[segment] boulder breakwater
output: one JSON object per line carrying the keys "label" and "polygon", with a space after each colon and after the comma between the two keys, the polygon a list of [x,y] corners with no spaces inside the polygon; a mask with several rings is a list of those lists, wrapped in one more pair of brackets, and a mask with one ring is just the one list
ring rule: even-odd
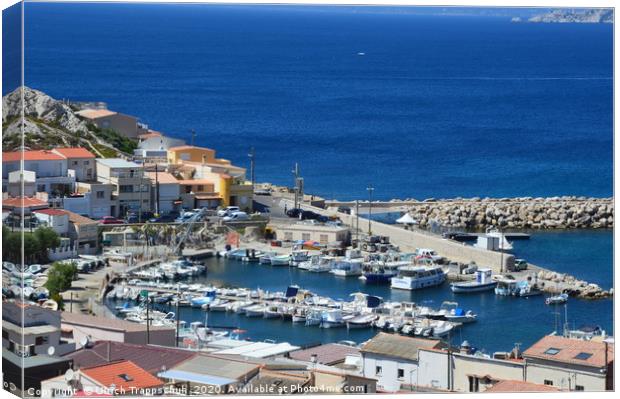
{"label": "boulder breakwater", "polygon": [[[422,228],[435,224],[447,227],[474,229],[484,229],[490,226],[512,229],[542,229],[613,228],[614,218],[614,205],[613,198],[596,198],[569,196],[543,198],[527,197],[505,198],[478,198],[428,199],[421,201],[411,199],[372,203],[373,209],[377,208],[409,212]],[[355,203],[348,202],[325,201],[330,206],[355,206]],[[368,208],[368,201],[360,201],[360,207]]]}

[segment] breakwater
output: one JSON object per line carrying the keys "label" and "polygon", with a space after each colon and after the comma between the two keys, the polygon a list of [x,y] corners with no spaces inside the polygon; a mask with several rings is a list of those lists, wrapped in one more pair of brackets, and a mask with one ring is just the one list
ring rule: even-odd
{"label": "breakwater", "polygon": [[[614,218],[614,205],[613,198],[598,198],[564,196],[543,198],[526,197],[508,198],[479,198],[429,199],[418,201],[412,199],[383,202],[373,202],[372,207],[409,212],[421,227],[426,227],[434,223],[447,227],[474,229],[483,229],[490,226],[512,229],[560,229],[583,228],[613,228]],[[327,206],[355,206],[354,202],[325,201]],[[358,202],[361,207],[368,207],[368,202]]]}

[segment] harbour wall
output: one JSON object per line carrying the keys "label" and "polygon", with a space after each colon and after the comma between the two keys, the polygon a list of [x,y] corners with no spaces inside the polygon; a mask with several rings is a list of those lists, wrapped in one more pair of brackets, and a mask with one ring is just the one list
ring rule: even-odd
{"label": "harbour wall", "polygon": [[[417,229],[406,230],[400,226],[389,225],[372,220],[371,224],[372,234],[385,236],[389,236],[392,243],[399,246],[402,251],[411,252],[418,248],[431,248],[441,255],[451,260],[464,263],[475,262],[478,266],[491,268],[494,272],[499,273],[507,270],[515,264],[513,255],[472,247],[459,242],[448,240],[428,232]],[[356,228],[358,220],[355,215],[337,212],[336,208],[323,209],[304,204],[304,208],[327,216],[336,215],[347,225]],[[363,232],[368,230],[368,219],[359,216],[359,230]],[[289,207],[293,206],[292,201],[286,200]]]}
{"label": "harbour wall", "polygon": [[[386,202],[372,202],[372,208],[379,208],[383,211],[394,211],[409,212],[421,227],[427,227],[433,222],[445,227],[481,229],[491,226],[509,229],[559,229],[582,228],[613,228],[614,218],[614,205],[613,198],[594,198],[565,196],[563,197],[537,198],[529,197],[495,199],[491,198],[482,198],[428,199],[423,201],[409,200],[394,200]],[[327,207],[349,206],[354,208],[355,202],[324,201]],[[359,206],[366,210],[369,206],[369,201],[360,201]]]}

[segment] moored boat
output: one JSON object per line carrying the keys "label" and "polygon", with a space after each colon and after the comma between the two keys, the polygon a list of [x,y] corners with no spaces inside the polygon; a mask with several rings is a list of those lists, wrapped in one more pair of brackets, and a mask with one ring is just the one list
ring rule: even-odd
{"label": "moored boat", "polygon": [[483,292],[493,290],[497,286],[497,281],[492,280],[492,270],[485,268],[483,269],[478,269],[475,273],[475,280],[471,281],[463,282],[456,282],[451,284],[451,288],[452,292],[457,293],[472,293]]}
{"label": "moored boat", "polygon": [[446,276],[443,270],[440,266],[403,266],[398,269],[398,276],[391,278],[391,288],[409,290],[416,290],[436,286],[441,284],[445,281]]}

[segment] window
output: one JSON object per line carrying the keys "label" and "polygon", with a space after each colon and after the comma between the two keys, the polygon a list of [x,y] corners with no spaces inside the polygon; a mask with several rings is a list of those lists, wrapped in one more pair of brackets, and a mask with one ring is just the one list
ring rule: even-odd
{"label": "window", "polygon": [[584,386],[578,385],[576,385],[575,388],[576,391],[584,391]]}
{"label": "window", "polygon": [[48,343],[48,337],[44,336],[40,336],[35,338],[35,345],[43,345],[47,343]]}
{"label": "window", "polygon": [[2,332],[2,338],[5,339],[9,339],[9,335],[8,331],[3,329]]}
{"label": "window", "polygon": [[83,164],[85,165],[89,165],[91,163],[89,162],[91,161],[85,160]]}
{"label": "window", "polygon": [[544,380],[544,385],[553,386],[553,381],[551,380]]}
{"label": "window", "polygon": [[581,352],[574,357],[574,358],[580,360],[585,360],[589,359],[592,355],[592,353]]}
{"label": "window", "polygon": [[119,191],[122,193],[131,193],[135,190],[134,189],[133,185],[120,185],[119,187]]}
{"label": "window", "polygon": [[121,377],[120,378],[127,382],[132,381],[133,381],[133,378],[130,376],[126,374],[121,374],[117,376]]}
{"label": "window", "polygon": [[310,238],[310,233],[302,233],[302,240],[307,241],[308,241],[312,238]]}
{"label": "window", "polygon": [[328,242],[328,235],[326,234],[320,234],[320,244],[327,244]]}
{"label": "window", "polygon": [[38,184],[37,187],[37,192],[45,192],[46,190],[46,185],[44,184]]}
{"label": "window", "polygon": [[97,191],[96,194],[96,198],[101,199],[103,199],[105,194],[105,192],[103,191]]}
{"label": "window", "polygon": [[78,165],[78,161],[72,161],[73,166],[74,165]]}
{"label": "window", "polygon": [[380,376],[382,373],[382,367],[380,366],[376,366],[376,375]]}
{"label": "window", "polygon": [[204,192],[204,186],[202,185],[198,185],[197,187],[197,191],[200,192]]}
{"label": "window", "polygon": [[555,355],[559,353],[560,351],[560,349],[552,347],[549,347],[544,353],[544,354],[551,355]]}
{"label": "window", "polygon": [[292,241],[293,237],[293,233],[291,232],[285,232],[285,238],[284,236],[285,241]]}
{"label": "window", "polygon": [[399,379],[403,379],[404,377],[404,369],[399,368],[397,371],[397,378]]}

